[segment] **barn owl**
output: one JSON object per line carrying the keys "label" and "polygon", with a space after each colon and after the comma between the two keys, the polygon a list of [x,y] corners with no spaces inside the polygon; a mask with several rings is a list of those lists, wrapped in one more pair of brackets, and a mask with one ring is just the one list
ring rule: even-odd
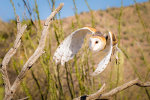
{"label": "barn owl", "polygon": [[108,35],[110,39],[109,48],[109,50],[106,56],[102,59],[98,65],[98,66],[94,72],[93,71],[92,76],[98,75],[100,73],[106,68],[110,60],[112,52],[113,46],[117,44],[117,41],[115,35],[110,32],[109,33],[107,36],[103,36],[105,35],[100,32],[97,32],[96,29],[89,27],[84,27],[79,29],[78,29],[72,33],[67,37],[65,39],[58,47],[55,52],[53,58],[56,63],[56,64],[61,63],[61,65],[64,65],[64,63],[69,61],[69,60],[73,59],[74,56],[79,50],[81,48],[84,41],[84,39],[87,34],[91,34],[89,41],[89,46],[90,50],[94,51],[95,52],[99,52],[105,49],[106,48],[106,44],[108,40]]}

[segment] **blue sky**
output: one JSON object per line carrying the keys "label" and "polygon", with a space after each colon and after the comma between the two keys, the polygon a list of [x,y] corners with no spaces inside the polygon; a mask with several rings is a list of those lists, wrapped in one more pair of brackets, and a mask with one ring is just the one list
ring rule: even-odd
{"label": "blue sky", "polygon": [[[100,10],[98,9],[104,10],[108,8],[115,7],[120,7],[121,5],[121,0],[87,0],[92,10]],[[0,5],[0,19],[4,21],[9,21],[11,19],[15,19],[14,11],[11,2],[10,4],[10,0],[1,0]],[[62,1],[64,4],[64,6],[62,10],[61,11],[61,18],[68,17],[68,16],[72,16],[74,15],[74,11],[73,0],[56,0],[56,8]],[[47,17],[51,12],[50,7],[48,3],[48,0],[36,0],[38,5],[39,15],[40,13],[40,19],[45,20]],[[21,19],[26,16],[29,18],[28,12],[24,6],[23,0],[12,0],[15,6],[16,11],[17,15],[19,15]],[[85,0],[75,0],[78,11],[78,13],[85,11],[88,11],[88,9],[84,1]],[[135,4],[134,3],[134,1],[132,0],[123,0],[123,6],[127,6]],[[35,7],[34,0],[26,0],[24,1],[29,1],[31,7],[32,12],[34,7]],[[149,1],[147,0],[135,0],[139,3]],[[33,20],[35,17],[35,13],[33,13],[32,16]]]}

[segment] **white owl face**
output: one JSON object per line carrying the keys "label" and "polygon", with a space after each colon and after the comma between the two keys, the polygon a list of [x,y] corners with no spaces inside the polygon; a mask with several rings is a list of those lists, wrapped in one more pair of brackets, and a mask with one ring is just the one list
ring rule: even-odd
{"label": "white owl face", "polygon": [[100,51],[104,49],[106,45],[106,39],[104,37],[96,36],[92,36],[90,39],[89,43],[89,47],[92,51],[96,52]]}

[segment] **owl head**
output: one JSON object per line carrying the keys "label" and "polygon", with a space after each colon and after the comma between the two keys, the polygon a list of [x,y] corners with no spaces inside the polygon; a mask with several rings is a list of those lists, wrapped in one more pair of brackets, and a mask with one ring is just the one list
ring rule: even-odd
{"label": "owl head", "polygon": [[90,37],[89,42],[89,47],[92,51],[97,52],[102,50],[105,49],[106,43],[106,36],[105,38],[101,32],[96,32],[95,34]]}

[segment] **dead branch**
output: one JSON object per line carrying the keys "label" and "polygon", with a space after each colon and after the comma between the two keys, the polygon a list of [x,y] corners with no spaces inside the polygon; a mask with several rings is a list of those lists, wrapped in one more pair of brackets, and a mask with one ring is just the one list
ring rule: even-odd
{"label": "dead branch", "polygon": [[105,98],[110,97],[118,93],[119,92],[124,90],[134,85],[136,85],[140,87],[150,87],[150,82],[148,82],[144,83],[139,80],[140,79],[136,79],[134,80],[133,80],[118,87],[117,87],[110,91],[106,93],[102,94],[101,94],[100,98]]}
{"label": "dead branch", "polygon": [[15,92],[17,88],[20,84],[20,83],[26,74],[27,72],[32,66],[36,61],[44,52],[44,50],[43,50],[45,46],[46,39],[48,32],[47,32],[51,21],[52,21],[55,15],[60,11],[64,4],[62,2],[57,9],[53,11],[49,17],[47,18],[43,27],[43,29],[40,41],[39,40],[39,44],[37,48],[33,54],[27,61],[24,65],[21,71],[12,85],[11,87],[7,72],[6,67],[7,66],[9,62],[11,57],[15,54],[18,47],[20,46],[21,42],[21,37],[23,33],[27,26],[25,24],[22,28],[21,25],[21,24],[19,20],[19,16],[17,19],[17,36],[15,41],[14,44],[13,48],[11,48],[5,56],[2,62],[2,70],[1,68],[2,73],[5,86],[5,96],[4,100],[8,100],[12,99]]}
{"label": "dead branch", "polygon": [[75,100],[90,100],[98,98],[100,95],[98,94],[102,94],[104,92],[105,88],[105,84],[103,84],[103,85],[97,92],[90,95],[86,95],[72,99]]}
{"label": "dead branch", "polygon": [[11,87],[9,79],[7,72],[7,68],[6,68],[11,58],[16,52],[21,43],[21,38],[23,34],[23,33],[25,30],[27,26],[25,25],[21,27],[21,24],[19,20],[19,17],[17,17],[17,34],[16,39],[12,48],[8,51],[3,59],[1,67],[3,68],[1,68],[2,76],[2,77],[4,81],[5,90],[5,94],[7,94]]}
{"label": "dead branch", "polygon": [[[130,87],[135,85],[141,87],[150,87],[150,82],[146,82],[144,83],[139,80],[140,79],[137,79],[133,80],[124,84],[113,89],[108,92],[104,93],[100,92],[97,92],[101,90],[102,91],[104,91],[104,88],[103,87],[99,90],[95,93],[94,94],[96,95],[91,94],[93,95],[87,95],[76,98],[73,100],[82,100],[80,99],[85,100],[92,100],[97,99],[101,100],[104,99],[108,99],[114,95]],[[85,97],[84,99],[82,98]]]}
{"label": "dead branch", "polygon": [[18,99],[19,100],[28,100],[30,98],[28,97],[24,97],[26,98]]}

